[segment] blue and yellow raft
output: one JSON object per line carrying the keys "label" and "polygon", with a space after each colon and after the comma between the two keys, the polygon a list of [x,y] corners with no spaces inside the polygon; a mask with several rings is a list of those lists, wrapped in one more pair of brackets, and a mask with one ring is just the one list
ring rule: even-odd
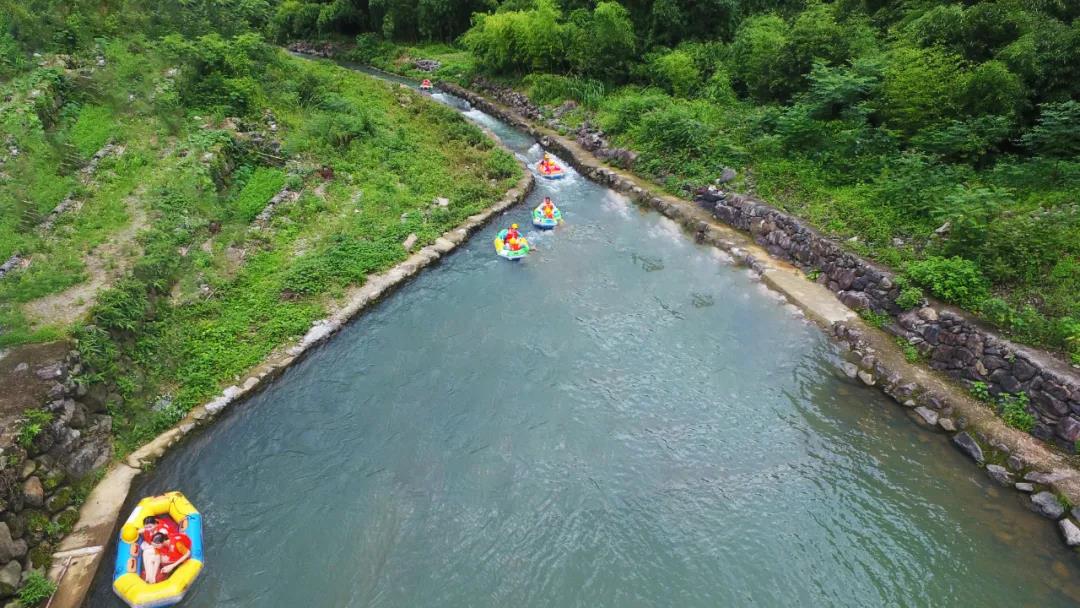
{"label": "blue and yellow raft", "polygon": [[[135,507],[121,529],[113,580],[113,588],[117,595],[133,608],[158,608],[175,605],[180,602],[203,568],[203,528],[201,515],[189,500],[180,492],[174,491],[162,495],[144,498]],[[147,583],[142,577],[143,567],[140,540],[143,518],[150,516],[169,516],[178,524],[180,531],[191,539],[191,557],[176,568],[166,580],[153,584]]]}

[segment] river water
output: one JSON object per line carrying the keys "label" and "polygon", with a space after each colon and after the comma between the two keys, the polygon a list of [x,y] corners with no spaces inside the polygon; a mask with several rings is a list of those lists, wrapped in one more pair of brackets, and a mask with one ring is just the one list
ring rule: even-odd
{"label": "river water", "polygon": [[[1080,601],[1077,561],[1058,541],[1053,526],[1026,510],[1015,493],[996,488],[940,436],[917,429],[900,406],[836,373],[839,353],[818,330],[714,249],[693,244],[673,223],[571,172],[562,182],[539,181],[527,205],[514,208],[451,255],[367,313],[263,391],[167,457],[133,490],[133,498],[178,488],[206,515],[207,566],[183,605],[194,607],[439,607],[820,606],[1066,606]],[[547,194],[562,208],[567,224],[549,233],[526,231],[536,251],[519,264],[497,258],[490,241],[510,221],[529,226],[529,211]],[[466,111],[533,165],[542,152],[528,137],[473,109]],[[110,590],[112,546],[88,605],[123,606]]]}

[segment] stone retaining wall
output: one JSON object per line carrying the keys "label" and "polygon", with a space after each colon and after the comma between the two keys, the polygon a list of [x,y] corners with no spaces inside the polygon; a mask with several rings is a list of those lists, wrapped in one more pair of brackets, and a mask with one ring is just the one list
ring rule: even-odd
{"label": "stone retaining wall", "polygon": [[73,380],[82,368],[76,351],[71,351],[64,360],[34,368],[23,362],[14,369],[13,375],[33,376],[30,380],[48,383],[48,401],[42,409],[53,417],[25,447],[16,439],[23,422],[17,422],[4,432],[4,439],[0,446],[0,604],[14,596],[30,571],[48,569],[55,546],[61,536],[72,528],[79,516],[73,484],[105,464],[111,457],[111,418],[106,414],[104,396],[89,393]]}
{"label": "stone retaining wall", "polygon": [[1055,442],[1071,452],[1080,434],[1080,374],[1046,353],[1016,345],[988,330],[962,311],[940,306],[903,311],[895,302],[899,292],[893,273],[855,255],[793,217],[755,199],[710,187],[699,191],[695,199],[723,222],[749,233],[774,256],[793,263],[808,271],[820,270],[819,281],[837,294],[844,303],[855,310],[867,309],[891,315],[895,320],[886,330],[911,342],[928,358],[930,366],[961,380],[986,383],[991,394],[1024,392],[1029,396],[1032,411],[1038,420],[1031,434],[1042,440]]}

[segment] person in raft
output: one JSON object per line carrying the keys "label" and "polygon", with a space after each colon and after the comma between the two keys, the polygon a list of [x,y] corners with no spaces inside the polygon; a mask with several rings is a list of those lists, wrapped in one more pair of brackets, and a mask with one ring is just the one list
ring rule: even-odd
{"label": "person in raft", "polygon": [[511,225],[510,229],[507,232],[505,242],[510,243],[511,240],[515,240],[520,238],[520,234],[518,230],[518,224],[515,223]]}
{"label": "person in raft", "polygon": [[543,158],[541,162],[541,166],[544,171],[547,172],[551,171],[553,168],[553,162],[549,154],[545,152]]}
{"label": "person in raft", "polygon": [[141,534],[144,545],[144,548],[150,544],[154,535],[158,533],[163,533],[169,536],[180,532],[175,523],[168,519],[163,518],[161,519],[155,516],[146,516],[143,521],[144,525]]}
{"label": "person in raft", "polygon": [[178,566],[190,558],[191,554],[190,548],[191,542],[187,536],[181,533],[176,533],[171,535],[161,532],[153,534],[148,547],[144,546],[143,560],[144,564],[144,578],[148,583],[152,584],[164,581]]}
{"label": "person in raft", "polygon": [[555,207],[550,197],[545,197],[542,204],[541,208],[541,212],[543,216],[551,220],[553,217]]}

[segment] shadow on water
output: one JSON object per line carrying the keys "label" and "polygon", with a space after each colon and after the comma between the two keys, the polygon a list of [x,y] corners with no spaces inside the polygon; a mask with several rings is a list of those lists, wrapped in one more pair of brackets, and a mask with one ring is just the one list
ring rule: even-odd
{"label": "shadow on water", "polygon": [[[441,263],[368,312],[262,392],[166,458],[134,488],[133,498],[174,488],[184,490],[207,516],[207,566],[185,606],[645,606],[956,605],[1065,606],[1080,601],[1075,558],[1060,545],[1051,526],[1025,511],[1014,494],[994,488],[941,437],[917,430],[902,411],[877,392],[836,376],[838,354],[822,335],[716,251],[693,244],[672,222],[570,172],[566,180],[539,183],[526,205],[512,209]],[[564,212],[567,224],[551,232],[526,231],[536,252],[517,264],[493,256],[493,234],[512,221],[528,227],[529,210],[547,194]],[[529,138],[472,109],[465,115],[489,127],[532,164],[542,153]],[[110,590],[107,564],[88,604],[121,606]]]}

